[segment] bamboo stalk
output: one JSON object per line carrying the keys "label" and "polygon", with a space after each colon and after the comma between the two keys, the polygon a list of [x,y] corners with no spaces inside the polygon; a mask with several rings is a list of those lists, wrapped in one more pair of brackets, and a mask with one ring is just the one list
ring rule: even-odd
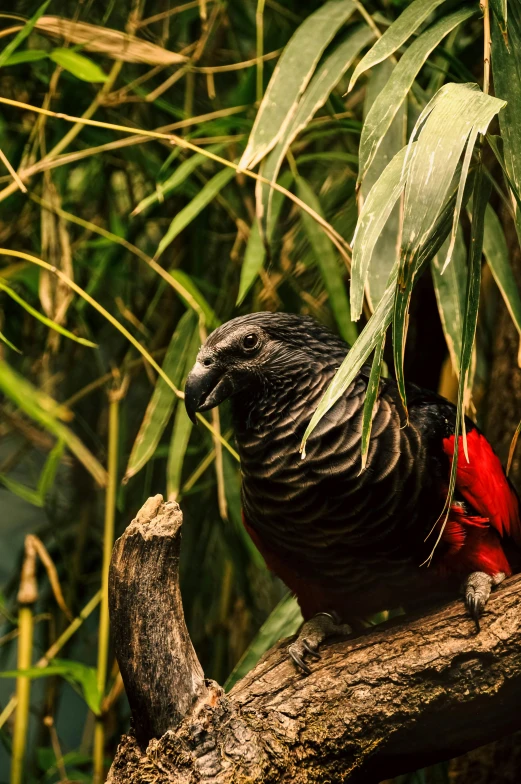
{"label": "bamboo stalk", "polygon": [[[101,591],[98,591],[89,601],[80,613],[51,646],[35,665],[35,667],[42,668],[47,667],[50,662],[59,652],[98,605],[101,598]],[[9,701],[0,715],[0,730],[18,706],[18,698],[15,694]]]}
{"label": "bamboo stalk", "polygon": [[[119,439],[119,406],[122,394],[120,390],[113,390],[109,396],[108,455],[108,481],[106,491],[103,548],[102,576],[97,671],[97,684],[99,695],[103,697],[105,690],[107,674],[109,643],[108,577],[114,537],[114,528],[116,501],[117,473],[117,462]],[[104,777],[104,751],[105,739],[104,716],[96,716],[94,735],[94,744],[93,757],[94,761],[93,784],[102,784]]]}
{"label": "bamboo stalk", "polygon": [[[36,566],[36,550],[32,536],[27,536],[25,542],[25,555],[22,569],[18,599],[20,606],[18,622],[19,631],[17,655],[17,670],[26,670],[31,668],[33,639],[33,618],[32,605],[37,601]],[[16,680],[16,692],[17,706],[13,734],[10,784],[22,784],[24,777],[24,761],[29,720],[30,695],[31,681],[29,677],[19,675]]]}
{"label": "bamboo stalk", "polygon": [[262,102],[263,94],[263,89],[264,37],[264,12],[265,0],[258,0],[256,12],[256,98],[258,103]]}

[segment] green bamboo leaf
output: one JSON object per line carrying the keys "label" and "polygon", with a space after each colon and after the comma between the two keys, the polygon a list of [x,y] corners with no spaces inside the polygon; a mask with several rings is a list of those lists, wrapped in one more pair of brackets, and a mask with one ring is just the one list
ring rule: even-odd
{"label": "green bamboo leaf", "polygon": [[107,81],[108,76],[104,72],[98,65],[88,58],[73,49],[55,48],[50,53],[48,58],[80,80],[92,83],[99,83]]}
{"label": "green bamboo leaf", "polygon": [[474,187],[473,200],[475,210],[472,222],[464,321],[463,325],[457,408],[454,436],[454,447],[448,491],[443,512],[445,517],[427,562],[429,563],[440,540],[449,514],[456,485],[459,444],[459,434],[463,436],[463,446],[467,463],[469,459],[466,441],[465,418],[465,409],[470,399],[472,358],[477,322],[481,284],[481,261],[483,246],[485,212],[490,194],[491,185],[489,180],[484,178],[482,172],[482,165],[480,161]]}
{"label": "green bamboo leaf", "polygon": [[508,44],[508,31],[507,27],[508,13],[508,9],[507,0],[490,0],[490,6],[496,18],[502,35],[506,44]]}
{"label": "green bamboo leaf", "polygon": [[19,408],[40,425],[65,443],[70,450],[93,477],[100,486],[105,486],[107,474],[104,468],[83,443],[59,418],[64,410],[56,402],[37,389],[25,379],[14,371],[6,362],[0,360],[0,390]]}
{"label": "green bamboo leaf", "polygon": [[[185,405],[180,405],[176,410],[167,464],[167,496],[169,500],[176,500],[181,487],[181,476],[185,455],[193,425],[186,412]],[[194,364],[200,345],[199,331],[195,328],[186,353],[183,382]]]}
{"label": "green bamboo leaf", "polygon": [[[362,367],[385,333],[392,320],[394,295],[398,276],[398,261],[390,273],[388,284],[381,300],[335,375],[319,403],[304,434],[301,446],[302,458],[306,455],[305,449],[307,441],[322,418],[343,394],[356,377]],[[450,231],[456,201],[458,184],[455,178],[443,209],[430,235],[418,255],[416,274],[414,280],[419,276],[426,263],[430,261],[439,250]],[[474,183],[474,177],[472,173],[468,179],[464,195],[464,201],[468,198]]]}
{"label": "green bamboo leaf", "polygon": [[386,59],[401,47],[438,6],[446,0],[414,0],[402,13],[398,18],[385,32],[381,37],[362,59],[356,68],[350,81],[348,92],[352,90],[357,80],[361,74]]}
{"label": "green bamboo leaf", "polygon": [[235,534],[242,544],[247,553],[250,560],[256,568],[266,570],[266,563],[245,528],[242,517],[241,483],[240,466],[231,457],[228,452],[223,451],[223,471],[227,503],[229,515]]}
{"label": "green bamboo leaf", "polygon": [[[239,289],[236,305],[240,305],[262,269],[266,258],[266,247],[260,229],[259,221],[255,220],[251,228],[241,270]],[[275,227],[284,202],[285,195],[278,191],[274,191],[271,207],[272,211],[272,218],[271,227]],[[280,177],[279,184],[286,189],[290,188],[293,178],[293,173],[289,169]],[[270,232],[266,238],[268,247],[271,243],[272,235]]]}
{"label": "green bamboo leaf", "polygon": [[[483,253],[494,277],[513,322],[521,336],[521,298],[510,261],[508,247],[499,218],[491,206],[487,205],[485,214],[483,248]],[[472,210],[468,208],[469,214],[472,218]]]}
{"label": "green bamboo leaf", "polygon": [[[361,50],[375,36],[367,26],[357,26],[339,46],[324,61],[317,70],[282,132],[278,134],[276,143],[263,164],[262,175],[272,183],[276,182],[279,171],[290,146],[299,133],[306,127],[317,111],[327,100],[331,92],[348,69]],[[258,182],[256,191],[257,195],[258,213],[263,216],[264,231],[270,236],[273,230],[273,214],[272,201],[274,197],[274,191],[270,184]]]}
{"label": "green bamboo leaf", "polygon": [[375,404],[378,396],[382,367],[386,333],[384,332],[376,345],[374,356],[364,402],[361,447],[361,469],[360,473],[365,469],[367,461]]}
{"label": "green bamboo leaf", "polygon": [[[177,188],[200,166],[208,161],[208,156],[201,153],[196,153],[191,156],[179,164],[173,173],[163,182],[157,184],[156,189],[153,193],[141,200],[130,215],[134,216],[146,210],[153,205],[164,200],[167,197]],[[206,147],[207,151],[216,154],[220,152],[224,146],[223,144],[217,144]]]}
{"label": "green bamboo leaf", "polygon": [[[486,138],[497,160],[501,167],[506,180],[519,209],[521,211],[521,192],[517,190],[515,183],[511,178],[505,162],[505,160],[502,149],[503,147],[503,141],[501,137],[496,135],[487,134]],[[521,235],[518,227],[518,237]]]}
{"label": "green bamboo leaf", "polygon": [[43,507],[44,503],[42,498],[39,492],[11,478],[7,474],[0,473],[0,482],[5,488],[18,497],[30,504],[39,508]]}
{"label": "green bamboo leaf", "polygon": [[[321,273],[322,278],[337,325],[340,334],[350,345],[354,343],[357,337],[357,330],[351,319],[349,304],[343,278],[333,244],[313,218],[303,211],[300,218],[314,252],[314,256]],[[296,181],[299,198],[314,209],[317,213],[323,217],[322,209],[319,201],[312,189],[305,179],[299,176]]]}
{"label": "green bamboo leaf", "polygon": [[16,52],[8,57],[4,64],[6,66],[10,66],[29,62],[33,62],[45,59],[48,57],[48,53],[43,50],[30,49],[20,52]]}
{"label": "green bamboo leaf", "polygon": [[374,102],[364,122],[359,149],[360,162],[358,178],[359,183],[363,180],[370,165],[397,112],[402,105],[418,73],[431,53],[449,32],[477,12],[477,8],[467,7],[458,10],[441,19],[422,34],[409,46],[392,72],[387,82]]}
{"label": "green bamboo leaf", "polygon": [[394,157],[386,167],[368,194],[363,204],[358,220],[353,241],[353,248],[351,278],[351,316],[355,321],[360,318],[363,306],[364,290],[369,271],[371,259],[378,240],[395,205],[404,189],[408,168],[404,166],[408,150],[405,146]]}
{"label": "green bamboo leaf", "polygon": [[[198,315],[203,319],[206,326],[210,328],[215,328],[221,324],[214,311],[193,280],[189,275],[182,270],[178,269],[170,270],[171,277],[181,285],[185,291],[189,293],[198,308]],[[179,290],[179,295],[188,307],[193,306]]]}
{"label": "green bamboo leaf", "polygon": [[467,253],[461,227],[458,231],[451,263],[442,275],[442,260],[447,254],[450,237],[443,244],[438,255],[432,259],[431,268],[434,287],[441,322],[454,372],[459,373],[465,304],[465,296],[467,281]]}
{"label": "green bamboo leaf", "polygon": [[211,178],[193,200],[180,211],[173,219],[165,235],[160,242],[154,257],[156,260],[185,227],[186,228],[194,219],[234,177],[236,173],[234,169],[226,167]]}
{"label": "green bamboo leaf", "polygon": [[46,668],[34,667],[23,670],[11,670],[0,672],[0,678],[16,678],[20,676],[36,679],[54,676],[61,676],[73,686],[79,686],[86,703],[96,716],[101,713],[101,698],[97,685],[97,669],[72,660],[53,659]]}
{"label": "green bamboo leaf", "polygon": [[38,9],[35,14],[31,18],[17,34],[13,40],[0,52],[0,67],[6,65],[8,61],[19,46],[29,35],[40,18],[44,13],[50,2],[50,0],[46,0]]}
{"label": "green bamboo leaf", "polygon": [[84,338],[78,337],[65,328],[58,324],[53,320],[45,316],[30,305],[12,289],[0,277],[0,290],[4,291],[9,296],[35,318],[46,326],[64,336],[82,345],[90,347],[97,348],[96,344]]}
{"label": "green bamboo leaf", "polygon": [[[132,448],[123,482],[125,483],[142,469],[153,456],[172,413],[177,399],[173,391],[162,378],[158,377],[154,390]],[[193,311],[189,310],[181,318],[169,344],[162,366],[163,370],[173,382],[177,388],[180,388],[186,363],[186,356],[190,339],[197,326],[197,319]]]}
{"label": "green bamboo leaf", "polygon": [[0,341],[16,352],[19,353],[23,353],[3,334],[0,330]]}
{"label": "green bamboo leaf", "polygon": [[[236,306],[241,304],[252,286],[264,265],[266,254],[266,249],[260,229],[259,221],[255,219],[251,227],[245,251],[244,258],[241,268],[241,272],[238,295],[236,301]],[[282,198],[278,201],[282,204]]]}
{"label": "green bamboo leaf", "polygon": [[356,4],[350,0],[329,0],[303,22],[296,31],[286,46],[274,71],[261,103],[245,150],[239,164],[239,169],[253,168],[273,147],[285,133],[296,111],[300,97],[305,90],[323,52],[340,28],[349,18],[356,8]]}
{"label": "green bamboo leaf", "polygon": [[[519,120],[521,116],[521,9],[518,3],[511,3],[508,21],[508,42],[503,32],[501,22],[494,13],[492,20],[492,66],[495,94],[507,102],[506,107],[499,113],[499,121],[503,143],[504,158],[508,177],[517,195],[521,194],[521,124]],[[518,235],[521,239],[521,217],[518,209],[516,216]]]}
{"label": "green bamboo leaf", "polygon": [[402,403],[406,409],[405,382],[403,370],[407,317],[418,255],[438,218],[465,147],[466,151],[462,164],[453,219],[453,226],[445,266],[449,263],[455,240],[456,230],[471,157],[478,133],[485,133],[491,120],[504,105],[504,101],[486,95],[474,84],[448,84],[441,88],[421,114],[411,138],[415,137],[417,130],[421,127],[417,142],[411,150],[405,195],[401,254],[393,317],[393,350],[396,378]]}
{"label": "green bamboo leaf", "polygon": [[59,439],[51,451],[45,463],[39,478],[37,489],[43,500],[44,499],[54,483],[56,476],[63,454],[65,446],[65,442],[61,439]]}
{"label": "green bamboo leaf", "polygon": [[264,653],[268,650],[281,638],[295,634],[303,621],[299,606],[294,596],[287,594],[279,603],[262,626],[256,636],[235,667],[225,683],[224,688],[227,692],[254,667]]}
{"label": "green bamboo leaf", "polygon": [[43,508],[47,494],[54,482],[55,478],[63,453],[65,444],[63,440],[59,440],[51,451],[45,463],[39,478],[37,489],[30,488],[4,474],[0,474],[0,482],[10,491],[27,502],[35,506]]}
{"label": "green bamboo leaf", "polygon": [[[400,205],[395,204],[380,233],[373,249],[365,283],[365,289],[368,302],[373,311],[384,292],[390,272],[399,252],[400,226],[401,222]],[[367,169],[359,194],[359,208],[363,208],[364,203],[373,186],[394,156],[404,147],[406,140],[407,101],[404,101],[396,113]],[[369,113],[394,69],[393,62],[386,60],[372,69],[367,83],[364,105],[364,117]]]}

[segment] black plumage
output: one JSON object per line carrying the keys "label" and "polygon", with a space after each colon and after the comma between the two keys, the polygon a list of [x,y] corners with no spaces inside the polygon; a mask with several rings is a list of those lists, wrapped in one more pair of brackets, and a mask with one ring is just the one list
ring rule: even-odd
{"label": "black plumage", "polygon": [[[414,602],[426,591],[432,594],[453,591],[460,576],[447,573],[441,581],[435,565],[449,550],[452,543],[442,540],[430,570],[422,565],[435,543],[428,535],[444,507],[451,464],[442,444],[454,431],[455,407],[437,395],[411,385],[407,386],[409,422],[406,426],[396,384],[393,379],[382,379],[375,408],[366,467],[361,473],[362,413],[369,375],[366,367],[317,426],[308,441],[304,460],[298,451],[305,430],[320,399],[348,351],[347,344],[311,318],[288,314],[256,313],[231,320],[213,332],[202,348],[186,386],[186,403],[189,414],[212,407],[230,397],[236,439],[241,460],[243,509],[246,525],[269,564],[296,591],[306,616],[325,608],[324,601],[346,618]],[[469,433],[475,427],[468,421]]]}

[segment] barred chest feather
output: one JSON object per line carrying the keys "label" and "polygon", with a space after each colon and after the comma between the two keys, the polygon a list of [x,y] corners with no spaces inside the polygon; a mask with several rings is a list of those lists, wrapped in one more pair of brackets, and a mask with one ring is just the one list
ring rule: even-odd
{"label": "barred chest feather", "polygon": [[397,400],[384,384],[373,413],[373,425],[366,469],[360,474],[362,419],[367,377],[361,374],[321,422],[308,441],[305,460],[301,459],[299,448],[304,431],[319,400],[334,374],[339,363],[317,363],[265,381],[256,394],[233,403],[236,436],[241,459],[243,507],[246,520],[264,544],[305,574],[328,580],[335,590],[343,592],[355,584],[362,590],[386,571],[388,579],[410,570],[411,561],[418,563],[426,528],[440,511],[435,503],[423,511],[425,518],[419,525],[420,495],[431,495],[433,480],[425,470],[426,452],[420,431],[413,422],[402,428]]}

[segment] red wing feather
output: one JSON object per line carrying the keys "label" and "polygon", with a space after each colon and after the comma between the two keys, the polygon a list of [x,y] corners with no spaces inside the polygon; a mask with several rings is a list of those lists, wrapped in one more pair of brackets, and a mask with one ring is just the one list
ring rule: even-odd
{"label": "red wing feather", "polygon": [[[486,439],[478,430],[472,430],[467,436],[469,462],[467,462],[463,447],[463,438],[459,436],[456,489],[470,506],[481,516],[489,519],[490,523],[497,531],[501,537],[508,536],[512,537],[518,545],[521,545],[521,525],[519,515],[519,504],[517,496],[505,475],[499,459]],[[454,435],[443,440],[444,450],[452,463],[454,451]]]}

